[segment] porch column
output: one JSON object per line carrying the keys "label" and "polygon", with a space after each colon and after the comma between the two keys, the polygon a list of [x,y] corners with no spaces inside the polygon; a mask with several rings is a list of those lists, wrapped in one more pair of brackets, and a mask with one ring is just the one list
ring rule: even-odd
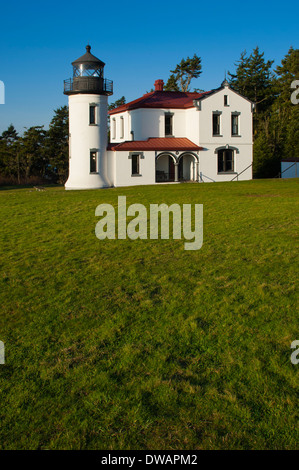
{"label": "porch column", "polygon": [[178,182],[178,163],[176,163],[178,162],[174,163],[175,176],[175,180],[173,181]]}
{"label": "porch column", "polygon": [[195,166],[196,176],[195,181],[198,182],[199,182],[199,163],[200,162],[196,161]]}

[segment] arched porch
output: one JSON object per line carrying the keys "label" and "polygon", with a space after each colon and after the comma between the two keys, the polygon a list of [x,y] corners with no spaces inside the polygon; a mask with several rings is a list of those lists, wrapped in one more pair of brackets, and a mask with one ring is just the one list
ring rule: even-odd
{"label": "arched porch", "polygon": [[177,157],[173,153],[169,152],[164,152],[156,156],[156,182],[173,182],[178,181],[178,166]]}
{"label": "arched porch", "polygon": [[177,155],[171,152],[163,152],[156,156],[156,182],[168,182],[199,181],[199,156],[192,152],[184,152],[180,155]]}
{"label": "arched porch", "polygon": [[183,152],[178,158],[178,177],[179,181],[190,181],[197,182],[199,179],[199,159],[197,155],[192,152]]}

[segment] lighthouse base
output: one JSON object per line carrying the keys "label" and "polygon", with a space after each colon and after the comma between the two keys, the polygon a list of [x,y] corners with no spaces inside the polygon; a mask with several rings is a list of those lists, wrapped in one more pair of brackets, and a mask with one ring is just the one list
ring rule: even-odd
{"label": "lighthouse base", "polygon": [[99,175],[92,175],[92,178],[91,176],[86,180],[85,178],[85,181],[81,179],[81,180],[68,179],[65,185],[65,189],[68,190],[80,190],[97,189],[108,188],[112,186]]}

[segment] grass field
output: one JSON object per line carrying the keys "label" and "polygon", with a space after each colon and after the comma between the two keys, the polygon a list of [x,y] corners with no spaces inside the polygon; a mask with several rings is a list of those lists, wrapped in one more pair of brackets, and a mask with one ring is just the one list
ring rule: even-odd
{"label": "grass field", "polygon": [[[1,224],[0,339],[5,343],[6,365],[0,365],[0,449],[296,449],[298,442],[298,367],[290,362],[291,342],[299,338],[297,293],[298,275],[298,180],[263,180],[246,182],[171,185],[68,192],[61,188],[46,188],[45,192],[28,188],[0,190]],[[183,240],[97,240],[94,231],[97,220],[94,213],[97,205],[106,202],[117,205],[117,195],[126,195],[128,204],[138,202],[148,207],[150,203],[202,203],[204,207],[204,244],[199,251],[185,251]]]}

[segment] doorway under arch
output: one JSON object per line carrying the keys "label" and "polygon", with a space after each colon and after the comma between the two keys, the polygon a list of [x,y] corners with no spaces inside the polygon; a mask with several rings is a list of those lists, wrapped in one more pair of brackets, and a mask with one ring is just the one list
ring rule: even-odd
{"label": "doorway under arch", "polygon": [[176,157],[173,154],[164,152],[156,157],[156,182],[174,182],[175,180],[175,166],[177,163]]}
{"label": "doorway under arch", "polygon": [[178,173],[179,181],[198,181],[198,157],[192,153],[187,153],[187,152],[182,154],[179,158],[178,169]]}

